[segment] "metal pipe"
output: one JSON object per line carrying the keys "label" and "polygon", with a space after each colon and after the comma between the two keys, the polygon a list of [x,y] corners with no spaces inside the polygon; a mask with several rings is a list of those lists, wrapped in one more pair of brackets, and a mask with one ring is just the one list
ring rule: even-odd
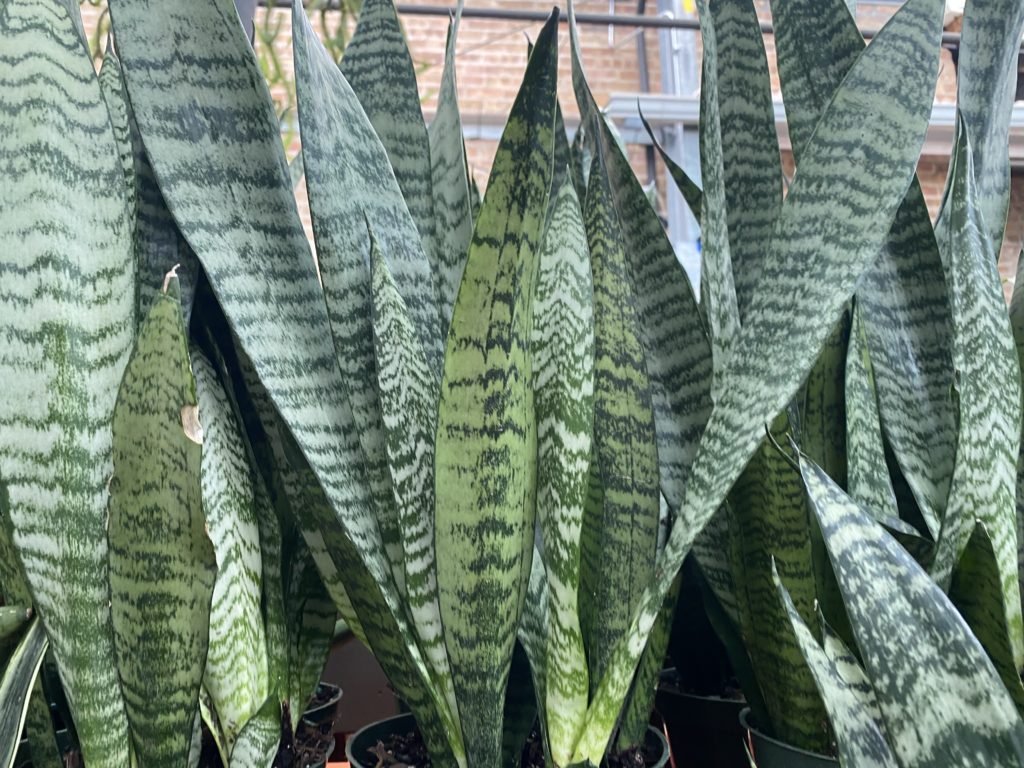
{"label": "metal pipe", "polygon": [[[610,25],[663,29],[700,30],[699,20],[690,18],[671,18],[659,16],[643,16],[626,14],[576,13],[577,24],[603,26]],[[549,12],[511,9],[464,7],[461,17],[501,21],[530,22],[545,22],[549,16]],[[435,16],[449,18],[454,14],[454,7],[439,5],[414,5],[396,4],[397,11],[403,15]],[[292,8],[292,0],[260,0],[260,5],[279,8]],[[959,45],[961,37],[960,33],[943,32],[942,45]],[[774,35],[773,25],[762,21],[760,27],[763,34]],[[871,39],[881,30],[874,29],[860,30],[864,38]],[[337,7],[335,3],[327,2],[328,10]],[[561,21],[567,24],[567,16],[562,12]]]}

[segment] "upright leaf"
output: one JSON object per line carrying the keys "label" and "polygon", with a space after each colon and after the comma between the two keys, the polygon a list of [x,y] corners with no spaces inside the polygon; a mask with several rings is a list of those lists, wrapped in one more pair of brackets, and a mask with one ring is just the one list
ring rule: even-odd
{"label": "upright leaf", "polygon": [[[705,66],[705,77],[710,66],[717,71],[707,85],[717,88],[717,107],[721,130],[721,170],[724,192],[725,212],[733,279],[739,313],[742,319],[758,287],[762,261],[782,200],[782,172],[768,67],[760,25],[754,5],[750,0],[710,0],[702,10],[702,31],[710,20],[713,25],[714,57]],[[701,105],[713,110],[715,101],[709,98]],[[708,115],[708,130],[713,130],[714,116]],[[706,159],[702,164],[702,179],[705,172]]]}
{"label": "upright leaf", "polygon": [[438,291],[438,303],[441,314],[441,330],[447,331],[473,233],[474,217],[465,153],[464,136],[457,98],[456,75],[456,44],[462,9],[461,0],[449,25],[444,66],[437,102],[436,114],[428,129],[436,241],[436,258],[433,264]]}
{"label": "upright leaf", "polygon": [[437,569],[441,612],[470,765],[496,766],[501,757],[502,711],[508,670],[528,581],[534,540],[534,467],[536,442],[529,347],[533,283],[549,191],[554,138],[557,14],[552,15],[538,39],[495,159],[449,331],[437,427],[435,484]]}
{"label": "upright leaf", "polygon": [[1024,637],[1017,557],[1016,487],[1021,418],[1021,394],[1020,373],[997,266],[975,191],[973,157],[965,120],[959,122],[950,183],[938,229],[949,237],[939,244],[946,255],[953,324],[953,360],[957,372],[956,387],[959,429],[955,466],[946,512],[932,570],[939,584],[947,586],[978,520],[990,537],[1002,590],[996,593],[971,590],[966,599],[987,604],[985,610],[1002,610],[1016,670],[1024,666]]}
{"label": "upright leaf", "polygon": [[[232,333],[250,374],[246,388],[265,399],[259,422],[276,428],[285,466],[297,481],[288,500],[336,605],[351,605],[372,649],[418,717],[427,742],[441,758],[453,759],[448,743],[458,752],[459,732],[433,688],[416,684],[427,672],[413,641],[383,552],[373,506],[367,490],[361,448],[344,378],[339,370],[324,295],[295,204],[275,114],[266,83],[231,2],[220,0],[169,4],[148,0],[113,0],[111,10],[130,99],[145,146],[174,219],[201,262]],[[300,2],[293,27],[297,49],[307,31]],[[265,322],[269,310],[276,322]]]}
{"label": "upright leaf", "polygon": [[434,196],[432,178],[431,146],[421,109],[414,64],[401,28],[393,0],[363,0],[356,31],[345,50],[340,67],[385,149],[411,215],[420,234],[423,252],[436,264],[438,248],[435,226]]}
{"label": "upright leaf", "polygon": [[402,537],[404,578],[411,621],[432,670],[434,684],[443,690],[453,712],[456,708],[449,664],[442,630],[438,596],[434,542],[435,493],[434,489],[435,439],[440,381],[428,363],[406,308],[371,229],[370,233],[373,282],[373,324],[379,386],[389,468]]}
{"label": "upright leaf", "polygon": [[192,348],[191,356],[203,433],[201,472],[202,508],[216,558],[217,572],[211,604],[209,646],[204,675],[204,685],[218,716],[227,752],[231,754],[234,743],[249,720],[256,714],[269,692],[266,639],[262,611],[262,563],[258,517],[250,467],[240,431],[227,396],[211,363],[198,348]]}
{"label": "upright leaf", "polygon": [[810,368],[862,274],[871,264],[912,176],[926,129],[937,68],[943,5],[936,0],[909,0],[858,59],[818,126],[778,218],[763,266],[760,289],[734,346],[737,351],[723,375],[720,394],[699,447],[672,534],[657,569],[657,587],[647,590],[640,610],[590,708],[587,727],[575,756],[598,762],[607,743],[609,710],[622,699],[661,603],[693,541],[715,510],[762,439],[764,425],[786,406]]}
{"label": "upright leaf", "polygon": [[589,675],[579,620],[580,542],[588,484],[594,417],[594,296],[583,216],[571,181],[566,177],[555,194],[539,260],[531,345],[538,440],[537,512],[541,529],[543,573],[549,597],[548,618],[543,633],[545,667],[533,672],[543,682],[537,693],[543,693],[550,753],[556,765],[569,765],[572,748],[585,716],[589,692]]}
{"label": "upright leaf", "polygon": [[[779,596],[809,669],[813,675],[832,724],[842,765],[848,768],[897,768],[897,764],[876,719],[878,708],[873,689],[852,655],[847,652],[833,656],[821,647],[797,610],[773,563],[773,578]],[[825,625],[826,640],[841,646],[841,642]]]}
{"label": "upright leaf", "polygon": [[113,421],[113,476],[110,482],[109,520],[111,607],[118,672],[130,721],[135,754],[141,765],[183,766],[189,753],[193,722],[208,648],[211,599],[217,565],[203,515],[200,470],[203,438],[176,282],[171,277],[169,290],[154,306],[142,327],[119,391]]}
{"label": "upright leaf", "polygon": [[641,114],[641,120],[647,133],[662,159],[669,173],[683,197],[692,214],[699,222],[702,217],[702,207],[703,193],[699,186],[689,176],[668,154],[655,137],[654,131],[646,119]]}
{"label": "upright leaf", "polygon": [[131,230],[124,172],[110,118],[93,66],[66,4],[44,0],[7,0],[0,10],[0,243],[0,377],[5,383],[0,400],[0,474],[8,490],[11,539],[59,667],[86,760],[94,767],[127,765],[128,729],[115,668],[108,599],[106,520],[106,486],[111,470],[110,424],[118,384],[127,361],[134,329],[134,270],[131,254]]}
{"label": "upright leaf", "polygon": [[943,592],[911,557],[816,466],[803,460],[800,470],[837,576],[866,673],[874,688],[890,745],[901,766],[908,768],[967,766],[1018,766],[1024,758],[1024,725],[983,649]]}
{"label": "upright leaf", "polygon": [[1010,168],[1008,148],[1010,121],[1016,90],[1021,39],[1024,32],[1024,5],[1014,0],[991,0],[965,4],[957,70],[957,108],[970,133],[972,158],[976,182],[975,200],[986,229],[981,233],[991,244],[992,253],[998,258],[1002,245],[1010,198]]}
{"label": "upright leaf", "polygon": [[585,216],[594,286],[594,399],[592,481],[600,483],[600,497],[585,512],[583,534],[589,541],[582,564],[581,587],[587,598],[583,626],[593,687],[605,672],[615,644],[626,631],[642,593],[653,575],[658,536],[659,500],[658,459],[653,407],[643,347],[639,337],[639,310],[628,271],[625,246],[602,154],[596,153],[587,192]]}

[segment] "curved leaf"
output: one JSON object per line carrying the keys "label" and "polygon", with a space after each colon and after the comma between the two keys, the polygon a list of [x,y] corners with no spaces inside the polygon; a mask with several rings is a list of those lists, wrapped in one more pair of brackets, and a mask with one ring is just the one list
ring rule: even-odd
{"label": "curved leaf", "polygon": [[124,694],[136,757],[143,766],[183,766],[189,754],[193,724],[208,647],[211,597],[213,593],[216,562],[203,515],[200,473],[202,432],[175,279],[171,278],[167,295],[157,301],[143,325],[119,391],[113,419],[113,476],[110,482],[109,529],[110,600],[118,672]]}
{"label": "curved leaf", "polygon": [[624,694],[661,603],[693,541],[715,511],[763,437],[763,425],[783,409],[796,392],[862,275],[871,263],[911,179],[925,133],[937,69],[943,5],[937,0],[909,0],[872,42],[843,83],[818,126],[776,224],[757,295],[739,335],[713,411],[701,442],[669,542],[657,568],[657,587],[648,590],[630,632],[618,646],[616,659],[592,702],[587,728],[575,754],[577,758],[599,761],[608,740],[607,717]]}
{"label": "curved leaf", "polygon": [[549,192],[554,139],[557,13],[552,15],[538,39],[495,159],[449,330],[441,392],[436,442],[436,557],[441,612],[469,761],[474,766],[495,766],[500,761],[504,695],[512,651],[529,577],[534,539],[534,511],[536,427],[533,415],[529,345],[532,291]]}
{"label": "curved leaf", "polygon": [[815,465],[802,460],[801,470],[807,492],[820,526],[839,583],[865,669],[875,691],[892,750],[904,768],[970,766],[1018,766],[1024,758],[1024,726],[986,654],[946,596],[914,560]]}
{"label": "curved leaf", "polygon": [[128,729],[116,673],[107,599],[106,487],[111,465],[110,424],[117,388],[128,357],[134,329],[134,270],[131,255],[131,229],[124,173],[107,106],[90,59],[66,4],[40,0],[8,0],[0,10],[0,243],[0,377],[6,382],[0,400],[0,473],[8,489],[11,538],[56,659],[74,717],[85,759],[92,766],[125,766],[128,761]]}
{"label": "curved leaf", "polygon": [[655,137],[654,131],[644,116],[641,113],[641,121],[652,142],[662,159],[670,175],[683,197],[692,214],[699,222],[702,218],[703,191],[689,176],[668,154]]}
{"label": "curved leaf", "polygon": [[[773,563],[772,576],[779,596],[809,669],[813,675],[834,730],[840,759],[844,768],[898,768],[898,764],[892,754],[876,719],[878,708],[873,690],[852,654],[842,648],[841,652],[831,655],[820,646],[795,606]],[[826,643],[832,642],[834,648],[842,647],[841,641],[825,626]]]}

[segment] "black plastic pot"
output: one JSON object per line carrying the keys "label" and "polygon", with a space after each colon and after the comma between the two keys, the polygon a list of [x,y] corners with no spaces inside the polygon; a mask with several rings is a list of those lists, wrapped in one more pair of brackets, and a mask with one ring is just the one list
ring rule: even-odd
{"label": "black plastic pot", "polygon": [[306,710],[300,719],[313,725],[321,725],[335,720],[337,713],[338,704],[342,696],[342,690],[336,686],[322,682],[317,685],[315,698],[326,698],[324,702]]}
{"label": "black plastic pot", "polygon": [[757,730],[749,708],[740,712],[739,721],[749,736],[749,743],[757,768],[836,768],[839,764],[836,759],[795,748],[775,739],[769,737]]}
{"label": "black plastic pot", "polygon": [[706,697],[683,693],[672,683],[662,682],[657,692],[656,709],[664,721],[675,764],[680,768],[750,768],[743,746],[745,731],[739,720],[740,712],[747,706],[743,700]]}
{"label": "black plastic pot", "polygon": [[[394,735],[408,733],[416,729],[415,720],[411,714],[403,714],[394,717],[372,723],[355,733],[348,741],[346,748],[346,756],[352,768],[372,768],[376,763],[369,750],[381,742],[386,742]],[[654,728],[649,728],[647,733],[648,745],[652,751],[660,751],[661,758],[649,768],[664,768],[669,762],[669,747],[662,734]]]}

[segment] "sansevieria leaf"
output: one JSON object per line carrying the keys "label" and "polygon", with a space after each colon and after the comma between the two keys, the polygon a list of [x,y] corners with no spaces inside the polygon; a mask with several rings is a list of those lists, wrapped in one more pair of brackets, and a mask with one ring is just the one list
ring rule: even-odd
{"label": "sansevieria leaf", "polygon": [[434,261],[436,250],[434,196],[432,178],[431,147],[421,108],[414,64],[403,34],[393,0],[363,0],[355,33],[345,50],[340,67],[385,149],[412,217],[420,234],[423,252]]}
{"label": "sansevieria leaf", "polygon": [[[143,0],[113,0],[110,9],[129,94],[139,130],[173,218],[198,258],[255,380],[248,390],[264,392],[269,408],[260,421],[278,419],[289,465],[300,480],[301,495],[289,495],[289,503],[337,605],[351,604],[376,656],[418,717],[428,745],[442,753],[449,739],[457,745],[460,737],[435,689],[414,684],[426,672],[393,588],[363,470],[363,459],[346,383],[339,369],[323,292],[296,207],[273,104],[261,70],[229,0],[193,0],[172,4]],[[298,51],[304,23],[300,2],[293,28]],[[276,322],[265,322],[270,307]],[[195,168],[210,169],[198,176]]]}
{"label": "sansevieria leaf", "polygon": [[953,325],[953,359],[957,374],[955,386],[959,428],[956,457],[949,498],[932,570],[937,582],[946,587],[978,521],[983,524],[991,542],[1002,589],[995,592],[969,590],[959,596],[974,605],[969,612],[1002,610],[1015,670],[1024,666],[1024,627],[1022,623],[1017,558],[1016,483],[1021,419],[1021,381],[1015,346],[992,244],[976,196],[973,158],[966,120],[960,119],[952,164],[951,181],[936,230],[943,235],[940,245],[947,267]]}
{"label": "sansevieria leaf", "polygon": [[456,44],[462,7],[460,0],[454,18],[449,25],[445,59],[435,115],[428,128],[435,221],[436,257],[433,264],[437,286],[442,332],[446,332],[461,279],[473,232],[474,219],[462,125],[457,99],[456,74]]}
{"label": "sansevieria leaf", "polygon": [[[955,445],[955,424],[949,398],[953,375],[950,355],[949,309],[941,262],[920,183],[913,179],[873,267],[866,272],[858,289],[858,307],[871,358],[881,422],[898,464],[909,484],[929,536],[937,537],[952,474]],[[804,150],[831,97],[864,50],[863,37],[843,0],[772,0],[781,85],[798,169]]]}
{"label": "sansevieria leaf", "polygon": [[874,692],[855,659],[842,645],[841,641],[823,624],[826,644],[832,643],[832,648],[841,651],[832,655],[823,649],[797,610],[773,563],[772,574],[778,594],[800,646],[803,655],[819,689],[835,734],[842,765],[849,768],[897,768],[897,764],[880,728],[880,714]]}
{"label": "sansevieria leaf", "polygon": [[801,471],[812,509],[819,522],[869,680],[875,692],[889,742],[900,765],[909,768],[968,766],[1019,766],[1024,758],[1024,725],[984,650],[943,592],[906,551],[852,501],[819,467],[801,460]]}
{"label": "sansevieria leaf", "polygon": [[[575,756],[598,763],[608,741],[608,711],[622,700],[661,603],[693,541],[715,511],[763,437],[764,425],[781,411],[797,391],[865,269],[872,263],[913,175],[928,120],[937,67],[943,5],[938,0],[909,0],[871,43],[837,91],[804,154],[803,164],[783,205],[762,270],[761,284],[734,347],[718,398],[698,450],[669,542],[657,568],[657,587],[648,590],[632,628],[616,651],[617,656],[591,704],[587,727]],[[905,74],[898,79],[886,75],[894,70]]]}
{"label": "sansevieria leaf", "polygon": [[0,376],[6,383],[0,396],[0,474],[7,489],[11,539],[51,645],[70,704],[85,760],[93,767],[124,767],[129,759],[127,722],[116,673],[108,601],[106,518],[106,486],[111,470],[111,423],[114,401],[134,333],[134,273],[131,224],[124,172],[108,109],[87,51],[66,3],[43,0],[8,0],[0,8],[0,258]]}
{"label": "sansevieria leaf", "polygon": [[217,570],[210,615],[210,640],[204,675],[204,685],[216,710],[226,751],[231,754],[234,743],[250,718],[256,714],[268,694],[267,644],[262,615],[262,565],[259,523],[248,456],[229,400],[212,364],[198,348],[192,346],[191,357],[203,434],[201,480],[203,513],[216,558]]}
{"label": "sansevieria leaf", "polygon": [[530,353],[531,299],[551,180],[556,100],[557,14],[552,15],[538,38],[495,159],[449,329],[438,418],[435,474],[437,571],[441,612],[470,765],[491,768],[500,762],[504,694],[517,629],[528,582],[534,542],[535,432]]}
{"label": "sansevieria leaf", "polygon": [[29,698],[47,649],[48,642],[40,619],[35,617],[7,662],[0,680],[0,766],[7,768],[13,767],[29,707]]}
{"label": "sansevieria leaf", "polygon": [[533,356],[534,390],[538,446],[537,512],[543,539],[542,571],[547,593],[547,621],[542,634],[544,667],[534,673],[541,681],[550,752],[556,766],[567,765],[584,718],[589,695],[589,674],[579,619],[580,541],[589,476],[594,416],[594,300],[587,239],[579,203],[566,168],[561,187],[555,191],[550,220],[539,257],[531,349]]}
{"label": "sansevieria leaf", "polygon": [[118,671],[132,732],[134,751],[141,766],[183,766],[189,753],[193,722],[208,649],[210,610],[217,564],[203,514],[200,468],[203,436],[175,277],[169,276],[166,294],[154,306],[142,327],[118,393],[113,422],[113,476],[110,482],[109,518],[111,606]]}

